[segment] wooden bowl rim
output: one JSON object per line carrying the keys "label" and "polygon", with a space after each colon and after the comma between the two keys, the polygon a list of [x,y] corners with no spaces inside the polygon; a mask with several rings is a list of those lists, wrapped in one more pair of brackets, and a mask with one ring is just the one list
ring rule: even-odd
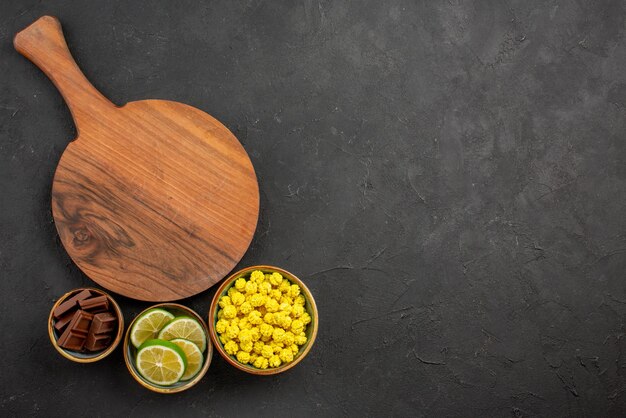
{"label": "wooden bowl rim", "polygon": [[[119,344],[124,330],[124,318],[120,307],[110,294],[101,289],[90,287],[83,287],[74,289],[64,294],[56,301],[51,310],[48,319],[48,332],[50,340],[54,348],[64,357],[72,361],[79,363],[90,363],[98,361],[106,357],[112,353]],[[106,296],[113,306],[118,318],[118,327],[116,335],[112,343],[108,348],[92,357],[77,357],[72,354],[72,351],[61,348],[58,344],[54,331],[53,323],[54,319],[53,314],[54,310],[64,301],[70,297],[83,290],[88,290],[95,293]]]}
{"label": "wooden bowl rim", "polygon": [[[305,358],[311,349],[315,341],[317,336],[319,320],[318,311],[313,295],[301,279],[292,273],[279,267],[268,265],[256,265],[244,268],[232,274],[225,279],[217,290],[212,300],[207,320],[209,327],[211,339],[217,351],[228,363],[242,371],[255,375],[275,375],[286,371],[292,368]],[[251,366],[243,365],[234,359],[225,352],[215,330],[215,313],[220,295],[231,286],[235,279],[254,270],[267,270],[279,272],[290,280],[298,284],[302,290],[313,314],[312,321],[313,328],[309,339],[306,343],[304,349],[294,361],[280,366],[278,368],[258,369]]]}
{"label": "wooden bowl rim", "polygon": [[176,387],[164,387],[156,386],[145,380],[136,370],[129,356],[130,332],[135,321],[148,310],[156,308],[168,309],[166,307],[172,307],[187,312],[200,322],[206,334],[208,334],[209,330],[207,325],[200,315],[192,309],[186,306],[172,302],[165,302],[153,305],[145,309],[136,315],[129,325],[125,334],[123,346],[125,363],[128,370],[132,377],[142,386],[147,389],[157,393],[168,394],[178,393],[189,389],[194,386],[206,375],[213,357],[213,345],[208,337],[207,342],[206,353],[203,367],[194,378]]}

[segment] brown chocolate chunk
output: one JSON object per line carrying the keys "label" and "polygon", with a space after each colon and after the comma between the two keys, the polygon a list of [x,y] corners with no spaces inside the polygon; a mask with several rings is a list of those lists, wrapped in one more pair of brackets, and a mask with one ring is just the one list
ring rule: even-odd
{"label": "brown chocolate chunk", "polygon": [[75,313],[75,312],[72,311],[67,313],[61,317],[59,319],[55,320],[54,327],[57,331],[62,331],[65,327],[72,319]]}
{"label": "brown chocolate chunk", "polygon": [[95,315],[92,321],[89,333],[98,334],[110,333],[114,330],[117,324],[117,319],[114,315],[109,312],[99,313]]}
{"label": "brown chocolate chunk", "polygon": [[92,296],[91,292],[88,290],[84,290],[68,299],[59,305],[53,312],[53,318],[58,319],[66,313],[67,313],[74,308],[77,308],[79,301],[89,298]]}
{"label": "brown chocolate chunk", "polygon": [[104,349],[110,345],[111,339],[111,334],[97,334],[89,333],[85,343],[84,348],[90,351],[99,351]]}
{"label": "brown chocolate chunk", "polygon": [[57,342],[59,346],[68,350],[76,351],[80,351],[82,350],[86,340],[85,334],[75,332],[68,328],[62,335]]}
{"label": "brown chocolate chunk", "polygon": [[90,327],[93,315],[82,310],[75,311],[75,313],[67,327],[61,336],[57,341],[57,344],[61,347],[70,350],[80,351],[83,347],[87,337],[88,331]]}
{"label": "brown chocolate chunk", "polygon": [[85,349],[92,351],[98,351],[107,347],[111,342],[113,332],[117,325],[117,317],[109,312],[95,314],[85,341]]}
{"label": "brown chocolate chunk", "polygon": [[105,295],[101,295],[103,296],[99,296],[87,299],[82,300],[78,302],[81,309],[88,311],[92,313],[103,312],[107,311],[109,306],[108,299]]}

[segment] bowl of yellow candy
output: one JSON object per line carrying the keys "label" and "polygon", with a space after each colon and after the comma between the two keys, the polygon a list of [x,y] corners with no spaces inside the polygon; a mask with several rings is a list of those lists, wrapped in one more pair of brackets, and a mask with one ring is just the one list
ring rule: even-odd
{"label": "bowl of yellow candy", "polygon": [[313,345],[318,330],[318,313],[313,296],[303,282],[294,275],[277,267],[261,265],[243,269],[229,276],[218,289],[211,304],[208,321],[210,338],[219,353],[227,362],[241,370],[255,375],[269,375],[281,373],[293,367],[305,357]]}

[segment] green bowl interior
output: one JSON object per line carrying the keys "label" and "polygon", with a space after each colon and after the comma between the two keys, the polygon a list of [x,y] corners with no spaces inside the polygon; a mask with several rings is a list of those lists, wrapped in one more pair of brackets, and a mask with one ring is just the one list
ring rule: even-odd
{"label": "green bowl interior", "polygon": [[[307,342],[301,346],[298,352],[294,357],[295,362],[310,343],[315,321],[315,316],[308,296],[304,291],[300,293],[305,297],[305,309],[309,314],[311,318],[311,322],[306,327],[305,333],[307,337]],[[258,270],[254,269],[248,272],[238,276],[232,280],[230,284],[220,293],[218,299],[227,294],[228,290],[232,287],[237,279],[241,277],[247,278],[248,280],[252,271]],[[250,365],[239,363],[234,355],[229,355],[229,357],[239,364],[243,368],[251,370],[260,370],[255,367]],[[217,321],[217,314],[220,307],[216,306],[213,319],[213,326]],[[281,272],[280,273],[293,284],[299,284],[290,277]],[[276,270],[266,269],[257,269],[260,270],[264,273],[271,273],[276,272]],[[219,339],[219,334],[215,333],[217,342],[223,350],[224,348],[222,343]],[[212,330],[216,330],[214,326]],[[279,369],[284,366],[282,364]]]}
{"label": "green bowl interior", "polygon": [[[103,349],[98,351],[92,352],[84,352],[69,350],[61,347],[57,345],[59,349],[60,349],[67,353],[73,357],[81,359],[89,359],[97,357],[103,352],[108,349],[109,349],[110,345]],[[57,331],[53,326],[52,330],[56,341],[61,337],[62,332]],[[69,299],[70,298],[83,290],[84,289],[80,288],[74,291],[63,300]],[[92,289],[89,290],[100,295],[106,296],[110,301],[111,299],[109,296],[102,293],[97,292]],[[118,331],[116,327],[112,334],[114,339]],[[54,325],[55,321],[53,318],[52,325]],[[119,326],[119,317],[117,325]],[[113,343],[113,341],[110,342]]]}
{"label": "green bowl interior", "polygon": [[[130,362],[130,366],[136,373],[137,377],[147,384],[152,387],[163,389],[170,389],[184,387],[194,381],[195,377],[187,381],[180,381],[172,385],[165,386],[155,384],[145,379],[139,372],[135,365],[137,350],[128,338],[125,342],[125,348]],[[175,317],[184,316],[189,316],[195,319],[197,319],[193,312],[193,311],[174,306],[158,306],[156,307],[171,312]],[[207,343],[206,348],[203,354],[204,357],[203,368],[207,362],[207,358],[210,358],[212,347],[209,339],[208,338],[208,330],[202,322],[201,323],[207,337]],[[145,312],[145,310],[135,317],[129,328],[133,326],[136,319]],[[152,309],[153,307],[146,309],[147,310]]]}

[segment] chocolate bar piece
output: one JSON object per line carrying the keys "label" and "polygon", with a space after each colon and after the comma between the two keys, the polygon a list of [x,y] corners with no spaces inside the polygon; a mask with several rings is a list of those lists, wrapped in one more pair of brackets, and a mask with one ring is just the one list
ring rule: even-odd
{"label": "chocolate bar piece", "polygon": [[109,312],[95,314],[90,326],[85,345],[85,349],[92,351],[98,351],[107,347],[110,343],[112,338],[112,334],[117,325],[117,317]]}
{"label": "chocolate bar piece", "polygon": [[103,312],[107,311],[109,306],[108,299],[105,295],[101,295],[103,296],[99,296],[87,299],[81,300],[78,302],[81,309],[94,313]]}
{"label": "chocolate bar piece", "polygon": [[72,311],[67,313],[63,316],[56,320],[55,319],[54,327],[58,332],[62,331],[65,327],[72,319],[75,313],[75,312]]}
{"label": "chocolate bar piece", "polygon": [[95,314],[93,319],[89,331],[90,334],[103,334],[112,332],[115,328],[117,324],[117,319],[114,315],[109,312]]}
{"label": "chocolate bar piece", "polygon": [[53,318],[58,319],[66,313],[67,313],[74,308],[78,306],[76,305],[81,301],[91,297],[92,295],[89,290],[83,290],[62,303],[53,311]]}
{"label": "chocolate bar piece", "polygon": [[111,334],[95,334],[90,332],[87,337],[84,348],[90,351],[99,351],[104,349],[110,345],[111,339]]}
{"label": "chocolate bar piece", "polygon": [[70,350],[80,351],[84,346],[91,323],[93,315],[82,310],[77,310],[72,319],[63,333],[56,343],[61,347]]}

